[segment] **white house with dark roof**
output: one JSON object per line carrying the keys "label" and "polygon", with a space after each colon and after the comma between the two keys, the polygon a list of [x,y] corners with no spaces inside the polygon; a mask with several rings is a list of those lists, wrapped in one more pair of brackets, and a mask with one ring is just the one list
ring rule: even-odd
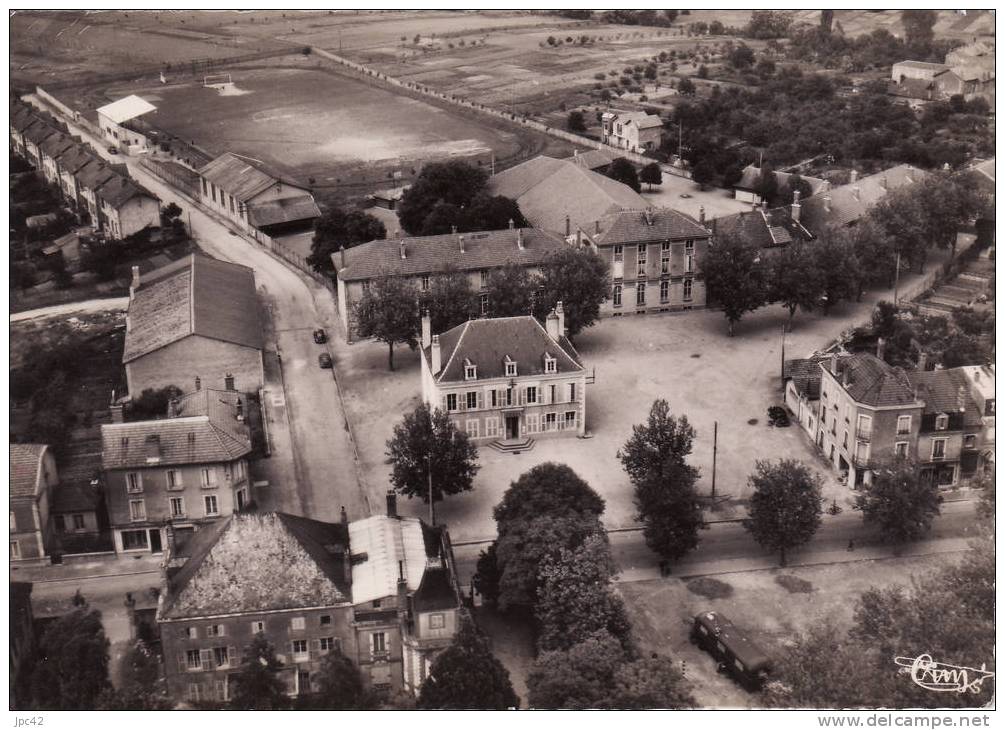
{"label": "white house with dark roof", "polygon": [[511,264],[521,265],[533,274],[553,254],[567,247],[566,241],[559,235],[534,228],[511,228],[503,230],[375,240],[333,254],[332,259],[338,278],[337,303],[340,321],[350,342],[355,338],[355,308],[371,281],[381,276],[406,277],[420,292],[427,291],[437,276],[452,271],[467,273],[472,291],[479,292],[479,315],[491,313],[491,303],[485,291],[490,271]]}
{"label": "white house with dark roof", "polygon": [[439,408],[448,414],[456,426],[474,440],[528,445],[532,438],[551,436],[583,436],[586,431],[586,371],[579,355],[566,335],[563,307],[560,302],[543,326],[532,316],[472,320],[437,335],[431,335],[429,317],[425,314],[422,322],[421,377],[423,401],[431,408]]}
{"label": "white house with dark roof", "polygon": [[248,506],[251,500],[247,460],[252,450],[250,432],[245,420],[247,398],[238,392],[204,389],[189,394],[171,404],[167,418],[101,425],[102,463],[107,510],[117,552],[163,552],[169,523],[178,532],[193,532],[199,525],[227,516]]}
{"label": "white house with dark roof", "polygon": [[97,108],[98,123],[105,141],[128,154],[136,154],[150,149],[152,145],[147,136],[129,122],[156,110],[156,107],[139,96],[129,95],[101,107]]}
{"label": "white house with dark roof", "polygon": [[320,212],[310,190],[266,171],[262,163],[228,152],[211,161],[198,171],[200,179],[200,201],[206,206],[239,224],[244,229],[253,234],[257,231],[270,235],[281,232],[310,229]]}
{"label": "white house with dark roof", "polygon": [[172,385],[186,391],[208,388],[254,392],[264,384],[263,337],[253,270],[247,267],[193,254],[141,276],[135,268],[128,310],[123,358],[129,394],[140,395],[144,389],[157,389]]}
{"label": "white house with dark roof", "polygon": [[[761,196],[757,191],[757,187],[761,174],[761,168],[751,163],[743,169],[741,179],[733,185],[735,199],[757,205],[763,202]],[[797,175],[810,186],[810,196],[830,189],[830,183],[826,180],[809,176]],[[779,171],[773,171],[779,188],[786,187],[792,177],[798,174]]]}
{"label": "white house with dark roof", "polygon": [[659,147],[661,140],[663,122],[659,116],[640,111],[632,112],[616,111],[602,113],[602,141],[609,145],[641,154],[649,151],[653,151]]}

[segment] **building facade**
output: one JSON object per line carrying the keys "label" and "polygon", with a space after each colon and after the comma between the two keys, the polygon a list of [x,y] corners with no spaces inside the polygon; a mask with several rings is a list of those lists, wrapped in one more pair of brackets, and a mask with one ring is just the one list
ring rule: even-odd
{"label": "building facade", "polygon": [[423,316],[421,371],[423,400],[431,408],[439,408],[446,412],[457,427],[475,441],[502,441],[553,436],[583,436],[586,431],[586,372],[579,356],[565,334],[564,313],[560,304],[548,317],[545,328],[532,316],[471,320],[439,335],[431,335],[428,315]]}
{"label": "building facade", "polygon": [[45,560],[50,553],[52,538],[51,534],[50,511],[53,492],[59,481],[54,455],[47,444],[10,444],[9,450],[10,466],[10,558],[12,562],[26,560]]}
{"label": "building facade", "polygon": [[156,111],[156,107],[138,96],[130,95],[103,106],[97,109],[98,123],[104,140],[110,145],[130,155],[151,150],[153,146],[146,136],[129,123],[144,115]]}
{"label": "building facade", "polygon": [[605,112],[602,116],[602,141],[609,145],[641,154],[655,150],[660,146],[663,122],[659,116],[648,114],[644,112],[619,112]]}

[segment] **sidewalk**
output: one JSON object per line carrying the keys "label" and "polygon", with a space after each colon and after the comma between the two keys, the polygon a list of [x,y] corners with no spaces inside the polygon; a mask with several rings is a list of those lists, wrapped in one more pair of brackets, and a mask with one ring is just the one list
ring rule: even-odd
{"label": "sidewalk", "polygon": [[10,581],[39,582],[53,582],[76,581],[116,576],[135,575],[159,572],[163,556],[159,554],[154,555],[147,553],[138,555],[123,555],[105,556],[84,562],[38,566],[20,566],[12,564],[10,570]]}

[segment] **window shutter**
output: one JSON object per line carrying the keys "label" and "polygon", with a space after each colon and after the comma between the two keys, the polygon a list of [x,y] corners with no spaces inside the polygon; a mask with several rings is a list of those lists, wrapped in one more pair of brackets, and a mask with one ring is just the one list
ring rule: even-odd
{"label": "window shutter", "polygon": [[480,409],[484,408],[485,401],[483,392],[477,392],[477,407]]}
{"label": "window shutter", "polygon": [[319,640],[311,640],[308,642],[309,658],[314,659],[320,651]]}
{"label": "window shutter", "polygon": [[526,388],[519,388],[518,391],[518,405],[525,405],[526,399]]}
{"label": "window shutter", "polygon": [[181,672],[187,672],[187,656],[185,652],[181,652],[178,656],[179,670]]}
{"label": "window shutter", "polygon": [[209,649],[200,650],[201,666],[202,669],[207,670],[212,667],[212,653]]}
{"label": "window shutter", "polygon": [[543,385],[540,389],[541,391],[539,401],[540,399],[541,404],[546,405],[550,403],[550,385]]}
{"label": "window shutter", "polygon": [[228,646],[228,661],[231,667],[235,667],[239,664],[238,660],[237,651],[236,647],[232,646]]}
{"label": "window shutter", "polygon": [[288,652],[292,662],[295,657],[294,644],[292,641],[288,643]]}
{"label": "window shutter", "polygon": [[220,624],[222,625],[218,625],[219,632],[218,635],[221,636],[226,636],[227,633],[225,624]]}
{"label": "window shutter", "polygon": [[445,394],[441,396],[441,409],[445,412],[447,412],[447,397]]}

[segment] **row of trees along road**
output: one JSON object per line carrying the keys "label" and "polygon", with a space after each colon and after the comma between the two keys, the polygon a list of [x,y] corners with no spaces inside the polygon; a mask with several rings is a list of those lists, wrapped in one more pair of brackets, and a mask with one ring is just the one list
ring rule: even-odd
{"label": "row of trees along road", "polygon": [[840,301],[859,300],[867,286],[894,286],[898,256],[921,273],[931,247],[955,249],[957,231],[978,216],[987,203],[980,192],[948,176],[933,174],[923,181],[892,191],[853,227],[826,228],[812,241],[792,244],[776,252],[763,252],[734,237],[719,234],[700,265],[711,296],[722,308],[730,336],[743,315],[775,301],[783,304],[789,312],[790,326],[797,310],[811,311],[820,307],[825,314]]}
{"label": "row of trees along road", "polygon": [[475,292],[467,274],[449,268],[431,277],[429,291],[420,292],[417,286],[406,278],[387,275],[376,277],[355,305],[356,329],[360,337],[375,339],[388,345],[388,368],[394,370],[394,346],[404,344],[414,351],[418,346],[421,310],[429,311],[433,332],[438,334],[480,315],[480,294],[487,294],[490,317],[533,315],[543,322],[560,300],[563,304],[568,335],[573,338],[599,318],[601,304],[608,295],[607,267],[603,259],[586,249],[565,248],[553,253],[540,267],[540,273],[532,274],[516,264],[507,264],[491,271],[484,292]]}
{"label": "row of trees along road", "polygon": [[531,620],[536,630],[538,655],[528,677],[529,703],[533,708],[560,709],[622,708],[627,709],[691,707],[694,703],[681,674],[669,657],[654,655],[643,659],[633,638],[623,601],[610,582],[617,569],[600,519],[605,505],[599,495],[568,466],[547,462],[531,469],[512,484],[493,511],[499,537],[480,556],[474,581],[478,593],[518,619]]}

